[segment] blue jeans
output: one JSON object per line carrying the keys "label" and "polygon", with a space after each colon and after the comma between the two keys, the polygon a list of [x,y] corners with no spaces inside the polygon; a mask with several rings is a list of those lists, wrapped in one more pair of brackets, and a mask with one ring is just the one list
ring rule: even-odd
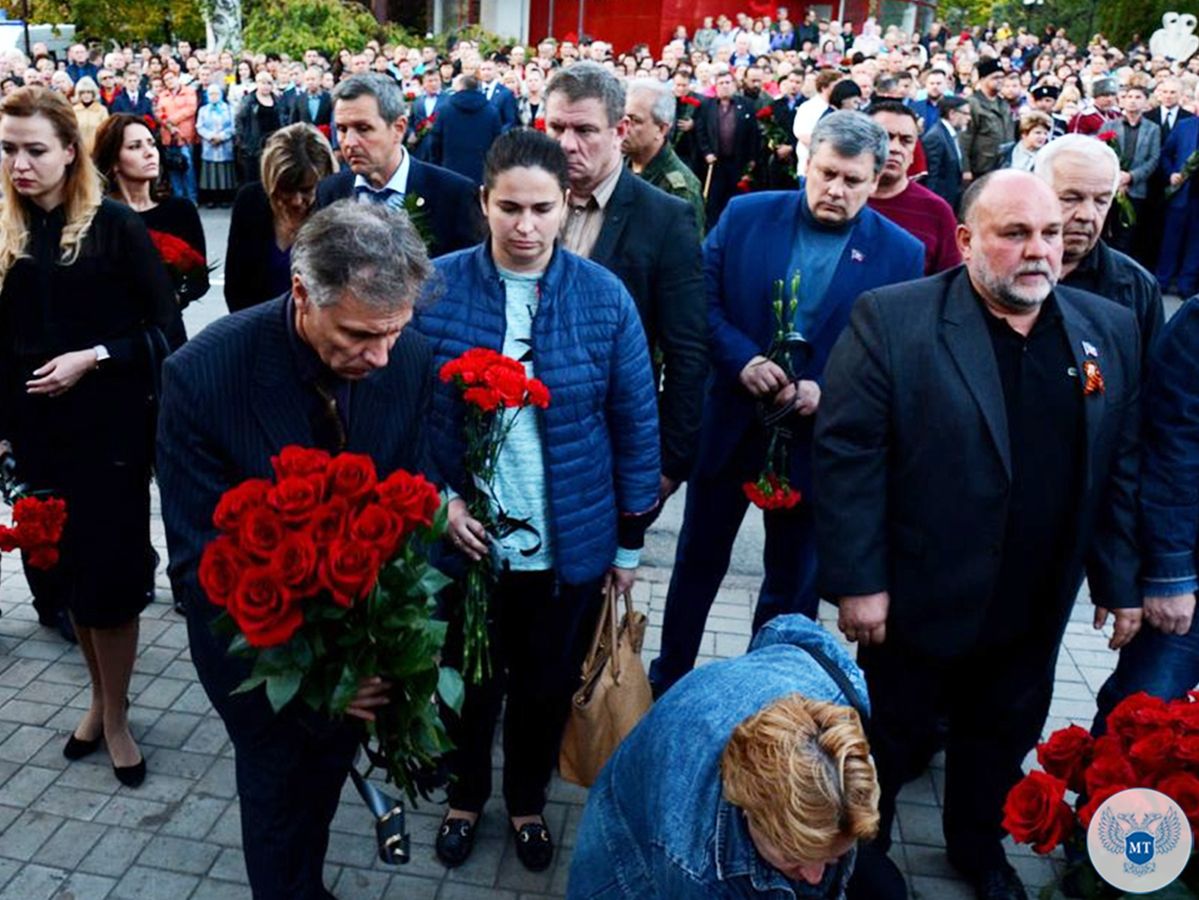
{"label": "blue jeans", "polygon": [[180,147],[187,162],[187,168],[183,171],[169,170],[169,176],[172,194],[175,196],[184,197],[196,205],[198,196],[197,191],[197,183],[192,146],[184,145]]}
{"label": "blue jeans", "polygon": [[1146,623],[1132,642],[1121,651],[1116,670],[1105,682],[1097,697],[1097,713],[1091,732],[1097,736],[1105,733],[1107,717],[1119,702],[1132,694],[1143,691],[1153,696],[1168,700],[1180,698],[1199,683],[1199,617],[1195,617],[1187,635],[1167,635]]}
{"label": "blue jeans", "polygon": [[[756,477],[764,458],[764,445],[748,436],[729,464],[713,476],[693,477],[688,484],[685,510],[666,605],[660,654],[651,664],[650,679],[659,695],[693,669],[709,612],[729,564],[732,548],[750,502],[742,491],[742,482]],[[815,619],[819,600],[815,584],[816,565],[813,514],[808,497],[791,511],[765,512],[764,576],[752,625],[753,634],[778,614],[799,613]]]}

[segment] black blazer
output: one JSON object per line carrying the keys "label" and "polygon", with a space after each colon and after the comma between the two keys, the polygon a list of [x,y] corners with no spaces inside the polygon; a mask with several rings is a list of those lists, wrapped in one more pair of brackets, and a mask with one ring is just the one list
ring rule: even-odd
{"label": "black blazer", "polygon": [[[738,173],[742,173],[751,162],[756,160],[760,143],[760,131],[755,117],[756,109],[752,103],[741,95],[736,95],[731,99],[736,109],[736,123],[733,146],[733,161]],[[697,151],[697,166],[702,170],[706,170],[705,156],[712,154],[718,155],[719,139],[718,131],[719,101],[715,97],[704,100],[695,116],[696,122],[695,128]]]}
{"label": "black blazer", "polygon": [[707,322],[698,234],[691,205],[652,186],[625,168],[605,209],[603,227],[589,258],[619,276],[637,305],[651,351],[660,350],[666,370],[660,408],[663,474],[675,480],[686,480],[696,451],[707,370]]}
{"label": "black blazer", "polygon": [[[433,238],[428,249],[430,257],[434,257],[475,245],[481,240],[483,234],[477,187],[461,175],[419,160],[413,157],[410,162],[407,190],[409,194],[425,199],[426,221]],[[354,173],[348,169],[322,180],[318,186],[316,204],[320,208],[353,195]]]}
{"label": "black blazer", "polygon": [[272,211],[262,183],[255,181],[244,185],[237,193],[231,217],[225,259],[225,298],[229,312],[235,312],[275,298],[290,289],[290,278],[274,272],[266,265],[275,237]]}
{"label": "black blazer", "polygon": [[[814,447],[816,531],[822,595],[831,598],[888,591],[891,596],[886,638],[940,659],[965,652],[977,642],[998,572],[1007,519],[1011,464],[1004,396],[986,322],[964,266],[932,277],[868,292],[857,300],[850,324],[834,348],[826,370]],[[1089,345],[1101,369],[1106,391],[1084,395],[1084,456],[1074,531],[1065,545],[1066,567],[1054,611],[1057,629],[1063,630],[1086,567],[1093,602],[1108,609],[1140,606],[1135,528],[1138,457],[1140,347],[1133,313],[1100,297],[1058,285],[1055,295],[1079,373]]]}
{"label": "black blazer", "polygon": [[[229,692],[249,673],[247,661],[226,655],[227,638],[216,638],[208,624],[219,610],[205,599],[196,576],[204,547],[216,535],[211,516],[222,493],[248,477],[272,478],[270,458],[287,445],[316,446],[303,383],[288,334],[286,297],[213,322],[164,365],[162,401],[158,424],[157,475],[163,498],[162,510],[170,557],[168,571],[175,596],[188,609],[191,655],[209,696],[223,713],[227,704],[240,710],[258,710],[271,721],[263,691],[230,699]],[[425,428],[432,386],[430,352],[423,338],[408,328],[394,346],[387,366],[353,385],[347,451],[370,454],[381,477],[397,469],[426,472]]]}
{"label": "black blazer", "polygon": [[956,211],[962,192],[962,168],[961,163],[952,143],[954,139],[947,131],[944,125],[938,122],[921,137],[927,160],[927,175],[923,182],[924,186],[942,198]]}
{"label": "black blazer", "polygon": [[[1163,123],[1161,107],[1159,106],[1145,113],[1144,118],[1158,125],[1161,130],[1161,143],[1163,147],[1172,129],[1167,129]],[[1188,118],[1192,117],[1193,113],[1180,106],[1174,120],[1175,125]]]}
{"label": "black blazer", "polygon": [[[497,82],[489,100],[490,104],[495,107],[499,114],[502,131],[507,131],[517,123],[518,109],[515,95],[509,88]],[[486,93],[482,85],[480,85],[480,90]]]}
{"label": "black blazer", "polygon": [[314,120],[310,114],[307,91],[302,91],[290,100],[290,123],[302,122],[319,126],[323,125],[331,128],[333,123],[333,106],[330,94],[326,91],[321,91],[319,95],[317,114]]}

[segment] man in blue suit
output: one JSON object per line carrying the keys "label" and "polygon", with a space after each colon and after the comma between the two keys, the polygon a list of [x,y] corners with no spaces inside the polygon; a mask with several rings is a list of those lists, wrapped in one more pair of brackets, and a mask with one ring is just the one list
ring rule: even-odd
{"label": "man in blue suit", "polygon": [[1181,169],[1192,154],[1199,150],[1199,116],[1177,121],[1161,152],[1161,170],[1167,176],[1170,187],[1181,185],[1167,201],[1166,217],[1162,233],[1162,242],[1156,275],[1164,293],[1176,280],[1178,293],[1185,298],[1199,292],[1199,177],[1192,176],[1186,183],[1182,183]]}
{"label": "man in blue suit", "polygon": [[112,102],[110,113],[114,114],[125,113],[144,118],[148,116],[154,119],[154,113],[152,100],[145,91],[141,89],[141,76],[135,69],[129,69],[124,76],[124,89],[118,93]]}
{"label": "man in blue suit", "polygon": [[491,59],[486,59],[479,63],[478,76],[481,90],[489,103],[495,107],[500,115],[502,130],[507,131],[517,123],[518,110],[516,98],[512,91],[498,81],[498,71],[496,62]]}
{"label": "man in blue suit", "polygon": [[442,90],[443,86],[439,72],[436,67],[429,67],[422,76],[423,93],[413,101],[406,139],[407,146],[415,158],[426,162],[430,160],[430,132],[448,97]]}
{"label": "man in blue suit", "polygon": [[407,127],[407,109],[397,83],[388,76],[367,72],[349,77],[333,90],[334,120],[338,146],[349,168],[319,182],[315,204],[320,208],[351,196],[358,202],[411,210],[415,224],[428,244],[430,256],[437,256],[477,244],[481,238],[480,209],[476,185],[460,175],[412,158],[403,145]]}
{"label": "man in blue suit", "polygon": [[[170,557],[169,574],[176,599],[186,609],[191,657],[208,697],[224,721],[233,744],[246,868],[255,900],[328,900],[321,877],[331,821],[363,731],[352,719],[330,721],[296,701],[274,715],[262,690],[231,694],[250,671],[249,659],[228,656],[228,638],[216,635],[211,621],[221,611],[203,595],[197,572],[204,547],[216,537],[212,514],[223,493],[248,478],[272,478],[272,458],[288,445],[369,454],[382,476],[398,469],[427,471],[424,429],[432,390],[430,353],[421,336],[405,329],[431,267],[418,235],[404,217],[386,208],[340,203],[317,213],[304,225],[291,251],[292,290],[285,296],[215,322],[165,364],[156,462]],[[388,685],[367,683],[350,706],[349,714],[370,720]]]}
{"label": "man in blue suit", "polygon": [[[774,615],[799,612],[815,618],[818,599],[815,589],[815,555],[810,498],[812,417],[820,403],[820,384],[827,355],[848,321],[853,299],[866,290],[921,277],[925,265],[922,243],[866,206],[888,156],[888,134],[862,113],[843,111],[824,116],[812,134],[805,189],[799,192],[767,192],[734,199],[704,244],[712,375],[704,411],[697,465],[689,482],[685,512],[666,607],[661,654],[650,670],[655,691],[661,694],[693,667],[709,610],[726,571],[732,546],[749,503],[741,485],[757,480],[766,462],[769,438],[759,411],[792,407],[785,425],[792,435],[783,472],[804,497],[797,508],[766,512],[765,575],[753,623],[755,632]],[[799,303],[792,323],[810,346],[810,358],[794,382],[766,356],[777,330],[772,304],[778,280],[788,284],[799,274]]]}

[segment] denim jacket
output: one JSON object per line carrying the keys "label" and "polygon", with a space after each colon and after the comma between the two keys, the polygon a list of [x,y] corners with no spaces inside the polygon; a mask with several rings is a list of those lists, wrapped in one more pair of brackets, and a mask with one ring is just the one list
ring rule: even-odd
{"label": "denim jacket", "polygon": [[866,686],[860,670],[830,634],[804,616],[790,615],[773,619],[759,633],[745,656],[716,662],[693,671],[669,690],[615,752],[591,790],[580,827],[567,890],[568,900],[632,898],[660,898],[664,900],[712,900],[716,898],[841,898],[853,866],[854,851],[826,870],[820,886],[791,881],[761,858],[751,840],[743,811],[723,800],[719,758],[735,727],[773,701],[794,693],[849,706],[851,702],[806,648],[821,652],[844,674],[868,713]]}
{"label": "denim jacket", "polygon": [[1196,563],[1199,546],[1199,352],[1199,296],[1187,301],[1160,333],[1148,374],[1143,400],[1144,415],[1141,490],[1142,586],[1145,596],[1171,596],[1196,591],[1199,586]]}

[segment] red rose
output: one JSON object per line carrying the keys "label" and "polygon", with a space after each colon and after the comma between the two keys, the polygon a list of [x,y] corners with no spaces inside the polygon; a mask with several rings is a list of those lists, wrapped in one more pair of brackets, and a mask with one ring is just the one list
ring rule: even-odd
{"label": "red rose", "polygon": [[331,593],[335,602],[348,608],[357,600],[366,596],[375,585],[380,565],[380,555],[376,547],[362,541],[352,540],[340,540],[331,544],[322,565],[321,576],[323,584]]}
{"label": "red rose", "polygon": [[749,192],[751,185],[749,178],[743,177],[736,184],[736,189],[741,192]]}
{"label": "red rose", "polygon": [[698,108],[701,104],[700,100],[690,95],[686,95],[680,98],[680,102],[687,106],[694,108]]}
{"label": "red rose", "polygon": [[285,523],[292,526],[305,522],[323,501],[324,485],[323,479],[317,476],[292,476],[281,479],[267,494],[267,504],[280,515]]}
{"label": "red rose", "polygon": [[238,545],[244,552],[261,561],[269,559],[286,534],[284,523],[277,513],[266,507],[257,507],[247,511],[240,524],[237,535]]}
{"label": "red rose", "polygon": [[397,470],[378,486],[379,503],[403,521],[404,534],[410,533],[417,526],[426,527],[430,526],[441,503],[441,499],[436,487],[421,475],[414,475],[402,470]]}
{"label": "red rose", "polygon": [[1076,725],[1054,732],[1047,741],[1037,746],[1037,758],[1039,763],[1046,772],[1065,781],[1070,790],[1081,794],[1085,789],[1084,773],[1089,762],[1094,744],[1094,740],[1088,731]]}
{"label": "red rose", "polygon": [[48,570],[57,565],[60,558],[59,550],[55,546],[42,545],[30,549],[26,555],[26,562],[32,568],[43,570]]}
{"label": "red rose", "polygon": [[1175,772],[1164,777],[1156,783],[1156,789],[1173,799],[1183,810],[1193,831],[1199,828],[1199,779],[1190,773],[1182,772]]}
{"label": "red rose", "polygon": [[1069,835],[1074,826],[1074,815],[1063,799],[1066,786],[1064,782],[1046,773],[1034,771],[1026,776],[1011,789],[1004,804],[1003,828],[1008,831],[1017,842],[1031,844],[1037,854],[1048,854]]}
{"label": "red rose", "polygon": [[66,520],[66,505],[63,500],[56,498],[43,499],[35,497],[23,497],[16,501],[13,507],[12,516],[19,546],[28,549],[55,544],[60,540]]}
{"label": "red rose", "polygon": [[345,498],[349,503],[354,503],[375,487],[377,480],[375,465],[369,456],[363,454],[341,453],[332,460],[326,472],[329,482],[331,495]]}
{"label": "red rose", "polygon": [[316,580],[318,564],[318,549],[309,535],[292,533],[287,535],[275,550],[271,558],[270,568],[280,583],[292,591],[298,597],[307,597],[315,593],[317,587]]}
{"label": "red rose", "polygon": [[545,119],[541,117],[538,117],[533,120],[532,126],[534,130],[541,132],[546,132],[546,124]]}
{"label": "red rose", "polygon": [[205,547],[198,569],[199,583],[209,600],[217,606],[226,607],[230,598],[238,586],[243,571],[249,564],[247,557],[239,550],[233,539],[227,536],[219,536]]}
{"label": "red rose", "polygon": [[1130,787],[1125,784],[1114,784],[1105,787],[1088,797],[1086,803],[1078,808],[1077,814],[1080,825],[1085,829],[1089,828],[1092,819],[1099,808],[1108,798]]}
{"label": "red rose", "polygon": [[344,499],[336,497],[317,508],[312,515],[308,529],[308,534],[311,540],[318,546],[325,546],[340,538],[344,535],[349,511],[348,505]]}
{"label": "red rose", "polygon": [[1121,738],[1126,748],[1134,741],[1152,732],[1172,725],[1172,714],[1166,701],[1143,692],[1138,692],[1122,700],[1109,715],[1107,721],[1107,731]]}
{"label": "red rose", "polygon": [[773,119],[773,109],[769,105],[759,110],[756,114],[756,118],[760,121],[768,121]]}
{"label": "red rose", "polygon": [[530,378],[527,382],[528,402],[531,405],[544,409],[548,408],[550,400],[550,394],[545,384],[537,378]]}
{"label": "red rose", "polygon": [[1151,781],[1163,775],[1174,766],[1173,756],[1175,736],[1172,731],[1162,729],[1149,734],[1135,741],[1129,749],[1128,754],[1142,781]]}
{"label": "red rose", "polygon": [[1136,785],[1138,780],[1136,773],[1131,763],[1127,758],[1118,738],[1109,735],[1098,739],[1095,743],[1092,755],[1092,761],[1084,773],[1084,781],[1087,795],[1092,796],[1105,787],[1118,784],[1123,785]]}
{"label": "red rose", "polygon": [[492,412],[500,405],[501,399],[498,393],[490,388],[474,387],[467,389],[463,395],[464,402],[477,407],[485,412]]}
{"label": "red rose", "polygon": [[278,479],[296,476],[320,475],[324,473],[331,459],[330,454],[323,450],[306,448],[293,445],[282,449],[278,455],[271,458],[271,463]]}
{"label": "red rose", "polygon": [[1097,137],[1100,141],[1109,142],[1116,140],[1117,138],[1116,132],[1112,130],[1106,130],[1098,133]]}
{"label": "red rose", "polygon": [[377,549],[381,560],[391,560],[403,536],[404,522],[400,517],[380,504],[369,503],[351,519],[349,533],[352,540],[359,541],[372,545]]}
{"label": "red rose", "polygon": [[266,502],[266,497],[272,486],[268,479],[250,479],[226,491],[219,501],[213,514],[213,524],[220,530],[227,533],[232,533],[237,531],[246,512],[250,509],[263,506]]}
{"label": "red rose", "polygon": [[273,570],[267,566],[251,566],[243,571],[237,587],[230,598],[227,609],[252,647],[271,647],[287,642],[304,622],[302,608],[288,589],[279,582]]}

